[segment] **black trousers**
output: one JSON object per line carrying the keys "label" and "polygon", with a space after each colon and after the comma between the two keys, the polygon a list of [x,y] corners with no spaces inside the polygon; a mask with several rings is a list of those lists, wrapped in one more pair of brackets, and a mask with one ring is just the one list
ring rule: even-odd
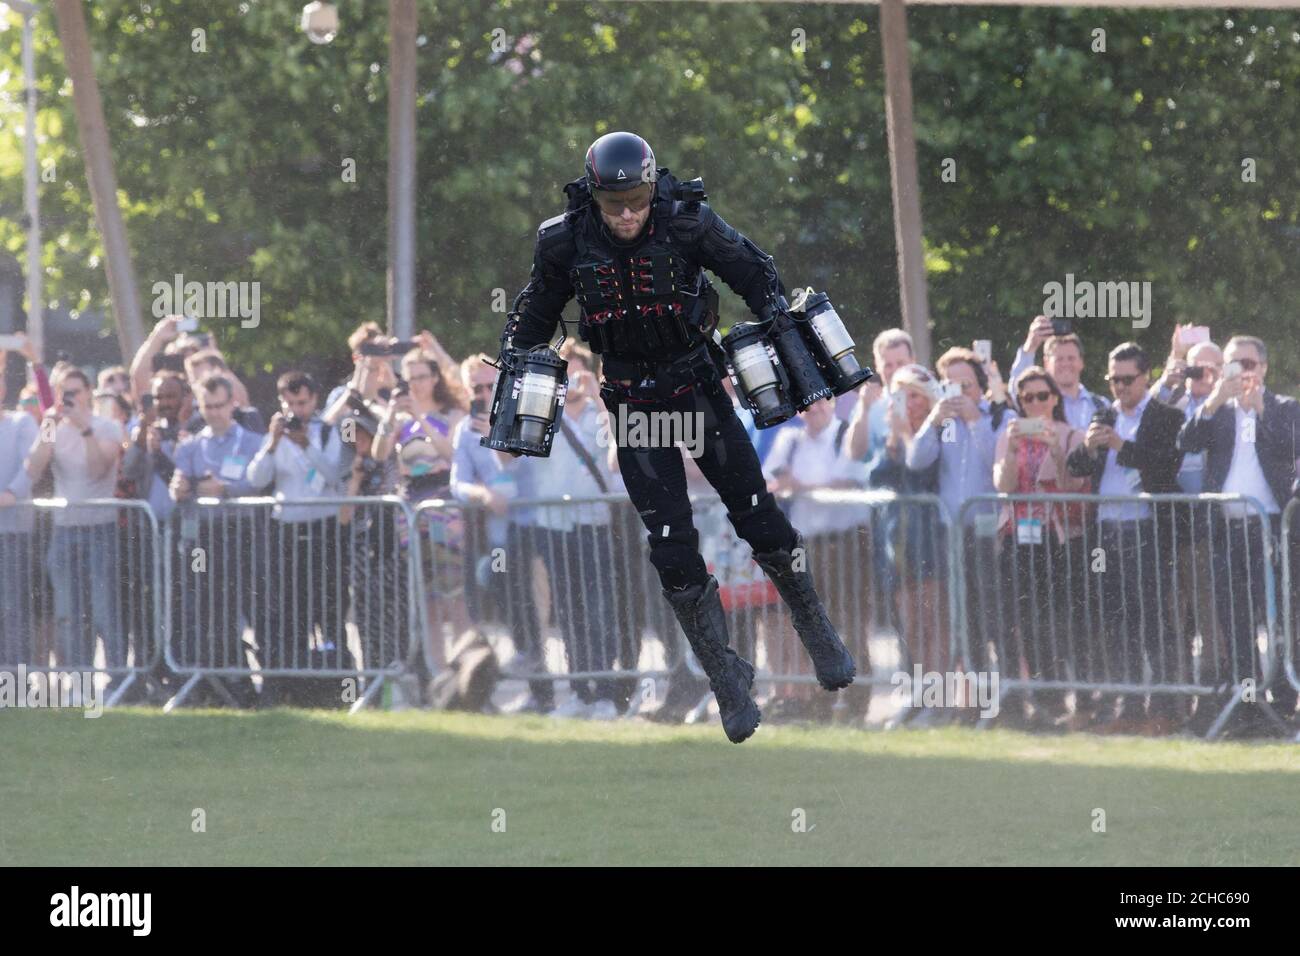
{"label": "black trousers", "polygon": [[[568,531],[537,528],[538,543],[550,573],[556,620],[564,639],[570,672],[605,671],[618,669],[620,651],[627,643],[628,614],[624,608],[628,595],[614,575],[617,569],[614,559],[610,526],[600,524],[580,524]],[[626,682],[613,678],[569,680],[575,694],[585,703],[606,699],[626,707]]]}
{"label": "black trousers", "polygon": [[671,413],[678,422],[690,422],[702,439],[698,467],[726,504],[729,519],[738,534],[757,552],[794,548],[795,532],[766,487],[758,457],[716,374],[700,380],[681,394],[664,400],[635,387],[630,392],[606,383],[601,390],[601,398],[613,418],[611,425],[618,448],[619,467],[629,495],[648,532],[650,559],[664,588],[681,589],[706,582],[708,570],[700,553],[688,495],[682,452],[676,445],[646,443],[633,448],[634,431],[629,427],[627,437],[621,434],[617,423],[639,414]]}
{"label": "black trousers", "polygon": [[[351,563],[346,552],[352,538],[340,526],[336,516],[298,521],[269,520],[269,545],[264,550],[269,562],[264,581],[271,585],[263,592],[270,631],[259,633],[264,668],[355,668],[354,656],[348,651],[346,626],[348,578]],[[319,627],[321,647],[312,653],[312,632]]]}

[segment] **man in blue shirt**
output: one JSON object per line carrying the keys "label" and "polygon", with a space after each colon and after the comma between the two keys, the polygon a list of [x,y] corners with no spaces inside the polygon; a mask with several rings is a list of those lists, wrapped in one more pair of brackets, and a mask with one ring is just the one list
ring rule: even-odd
{"label": "man in blue shirt", "polygon": [[[269,608],[268,602],[259,602],[254,589],[268,581],[267,569],[255,569],[251,544],[256,530],[265,526],[265,513],[241,511],[224,504],[198,504],[197,498],[227,499],[253,495],[258,490],[249,482],[248,467],[261,446],[262,436],[247,430],[234,421],[233,384],[221,374],[205,378],[197,388],[198,410],[206,426],[176,447],[175,468],[169,489],[178,506],[180,533],[174,537],[174,599],[180,603],[181,632],[172,649],[178,668],[219,668],[240,671],[248,668],[245,646],[242,641],[241,611],[251,626],[257,626],[259,614]],[[253,689],[248,675],[236,679],[236,696],[240,703],[253,703]]]}

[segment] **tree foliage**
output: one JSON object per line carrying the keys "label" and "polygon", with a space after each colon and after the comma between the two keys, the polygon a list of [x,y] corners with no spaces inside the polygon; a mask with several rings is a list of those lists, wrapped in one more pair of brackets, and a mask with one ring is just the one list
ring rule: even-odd
{"label": "tree foliage", "polygon": [[[931,309],[936,347],[990,336],[1008,350],[1043,303],[1043,284],[1065,278],[1153,282],[1153,323],[1139,332],[1126,320],[1082,320],[1079,328],[1094,352],[1134,336],[1161,355],[1173,322],[1195,319],[1225,332],[1257,332],[1276,345],[1275,372],[1300,373],[1300,350],[1278,334],[1296,301],[1297,137],[1294,90],[1300,75],[1300,33],[1284,12],[1148,11],[923,6],[908,10]],[[587,143],[609,129],[634,128],[656,146],[660,163],[687,177],[701,175],[720,214],[776,257],[788,285],[827,288],[860,341],[899,319],[877,9],[839,5],[421,1],[418,56],[418,324],[437,332],[454,352],[493,351],[504,316],[492,308],[526,282],[535,225],[562,209],[561,185],[579,175]],[[157,280],[258,281],[263,321],[258,329],[217,328],[223,347],[248,371],[343,355],[342,336],[361,319],[384,319],[386,263],[387,29],[385,4],[342,1],[340,34],[330,46],[312,46],[297,29],[297,2],[206,3],[195,0],[103,0],[85,7],[144,308]],[[57,175],[41,186],[48,296],[83,310],[111,310],[57,34],[48,11],[38,20],[39,156]],[[0,42],[5,100],[0,122],[0,241],[13,253],[23,247],[20,34],[14,14]],[[724,324],[745,318],[743,303],[724,294]],[[1242,182],[1245,159],[1254,160],[1256,182]],[[943,180],[944,159],[955,160],[956,182]],[[1094,51],[1096,29],[1105,30],[1106,52]]]}

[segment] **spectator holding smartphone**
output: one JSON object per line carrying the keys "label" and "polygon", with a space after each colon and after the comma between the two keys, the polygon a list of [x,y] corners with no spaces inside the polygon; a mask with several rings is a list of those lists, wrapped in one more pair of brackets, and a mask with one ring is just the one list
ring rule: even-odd
{"label": "spectator holding smartphone", "polygon": [[[414,505],[430,498],[450,498],[450,478],[454,447],[451,434],[469,407],[456,369],[456,381],[447,380],[440,353],[422,346],[408,352],[401,360],[402,381],[395,387],[374,442],[374,456],[382,459],[397,452],[401,495]],[[419,525],[428,560],[424,562],[431,628],[432,668],[440,669],[446,662],[445,622],[451,626],[453,641],[471,626],[465,601],[463,575],[463,519],[456,508],[421,512]],[[427,344],[437,342],[425,331],[418,340]]]}
{"label": "spectator holding smartphone", "polygon": [[[897,582],[895,598],[903,642],[910,658],[908,665],[920,665],[923,671],[945,673],[950,669],[948,624],[946,602],[941,601],[938,577],[941,570],[940,519],[935,509],[923,506],[901,506],[888,513],[882,529]],[[939,461],[919,470],[907,468],[908,449],[939,399],[938,382],[924,366],[911,364],[895,371],[889,403],[889,432],[882,456],[870,471],[869,482],[874,487],[884,487],[903,495],[939,493]],[[935,713],[919,714],[908,710],[906,719],[924,726],[939,719]]]}
{"label": "spectator holding smartphone", "polygon": [[[1300,403],[1266,389],[1267,348],[1260,338],[1238,335],[1230,339],[1224,351],[1224,372],[1194,416],[1184,424],[1178,442],[1187,453],[1206,452],[1203,491],[1241,494],[1255,499],[1265,514],[1243,504],[1223,504],[1213,525],[1212,550],[1217,607],[1232,657],[1232,685],[1223,692],[1229,700],[1247,677],[1262,683],[1256,648],[1257,625],[1265,612],[1265,575],[1274,573],[1265,556],[1261,535],[1279,535],[1281,510],[1290,497],[1300,450]],[[1274,660],[1273,702],[1285,718],[1295,711],[1296,695]],[[1249,733],[1259,728],[1256,709],[1243,705],[1236,710],[1240,728]]]}
{"label": "spectator holding smartphone", "polygon": [[90,378],[74,366],[63,366],[55,370],[53,385],[58,401],[44,416],[27,464],[28,477],[35,484],[52,464],[55,496],[66,499],[69,506],[56,512],[48,565],[54,596],[59,664],[65,667],[93,667],[96,635],[102,640],[108,669],[124,668],[127,663],[126,645],[118,608],[118,530],[116,509],[99,507],[76,508],[75,502],[113,498],[125,435],[119,423],[93,415]]}
{"label": "spectator holding smartphone", "polygon": [[[1152,505],[1145,502],[1111,502],[1098,506],[1098,534],[1108,573],[1101,574],[1106,642],[1095,659],[1093,679],[1142,684],[1144,652],[1158,682],[1175,681],[1181,660],[1176,642],[1163,633],[1161,603],[1170,586],[1172,547],[1172,513],[1167,507],[1154,514]],[[1116,400],[1111,407],[1097,413],[1085,433],[1084,443],[1067,457],[1070,473],[1090,479],[1092,492],[1104,496],[1178,493],[1177,476],[1182,457],[1176,441],[1183,422],[1182,414],[1148,395],[1150,360],[1143,348],[1129,341],[1110,352],[1108,381]],[[1139,702],[1105,725],[1104,732],[1172,733],[1175,710],[1172,695],[1152,695],[1149,719],[1141,713]],[[1122,698],[1105,700],[1105,709],[1125,704]]]}
{"label": "spectator holding smartphone", "polygon": [[[1016,503],[1002,507],[997,529],[1002,587],[998,612],[1009,639],[1004,643],[1002,668],[1019,677],[1022,654],[1031,680],[1054,681],[1069,679],[1063,663],[1074,659],[1089,636],[1083,622],[1083,579],[1088,567],[1081,510],[1065,504]],[[1019,417],[1011,421],[997,443],[994,481],[998,492],[1022,495],[1084,492],[1088,486],[1087,479],[1068,472],[1067,456],[1082,445],[1085,434],[1065,421],[1063,394],[1048,372],[1039,366],[1029,366],[1013,384]],[[1064,692],[1049,690],[1034,694],[1034,720],[1039,726],[1066,721]]]}
{"label": "spectator holding smartphone", "polygon": [[1024,344],[1017,352],[1011,370],[1011,380],[1016,380],[1030,366],[1036,364],[1035,358],[1039,347],[1043,347],[1044,359],[1043,366],[1056,383],[1063,396],[1066,420],[1072,427],[1086,431],[1095,412],[1110,405],[1105,399],[1090,392],[1080,381],[1085,367],[1082,341],[1072,330],[1066,331],[1069,322],[1038,315],[1031,324]]}

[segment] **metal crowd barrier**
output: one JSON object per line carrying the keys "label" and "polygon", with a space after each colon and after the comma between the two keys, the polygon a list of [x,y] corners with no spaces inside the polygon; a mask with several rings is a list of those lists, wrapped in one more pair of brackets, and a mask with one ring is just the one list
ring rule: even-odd
{"label": "metal crowd barrier", "polygon": [[35,499],[0,508],[0,669],[10,674],[91,674],[97,682],[95,692],[107,708],[118,704],[157,662],[161,652],[156,637],[161,601],[157,524],[145,501],[101,498],[69,505],[64,499]]}
{"label": "metal crowd barrier", "polygon": [[[1291,498],[1282,513],[1280,541],[1282,576],[1283,636],[1284,650],[1282,656],[1285,677],[1295,691],[1300,692],[1300,666],[1297,662],[1299,636],[1297,632],[1298,602],[1300,598],[1300,578],[1292,576],[1297,574],[1294,557],[1295,549],[1300,546],[1299,529],[1293,530],[1294,523],[1300,512],[1300,498]],[[1300,732],[1295,739],[1300,743]]]}
{"label": "metal crowd barrier", "polygon": [[[884,490],[820,489],[805,493],[781,495],[778,500],[804,538],[807,565],[828,614],[857,663],[856,690],[837,695],[832,702],[865,714],[870,705],[872,686],[892,684],[894,670],[948,671],[964,656],[960,630],[950,625],[959,611],[959,595],[949,586],[952,558],[948,511],[935,495],[900,495]],[[798,712],[800,706],[830,701],[815,688],[814,668],[791,623],[788,609],[763,571],[752,561],[750,547],[735,535],[720,499],[708,496],[695,505],[696,522],[709,571],[718,577],[734,648],[756,665],[756,683],[771,685],[772,696]],[[896,662],[892,667],[872,658],[871,645],[885,640],[896,648]],[[704,677],[692,655],[692,674]]]}
{"label": "metal crowd barrier", "polygon": [[[673,680],[696,679],[702,704],[709,698],[704,675],[687,646],[648,557],[645,528],[624,493],[596,497],[512,500],[503,514],[493,514],[480,505],[432,499],[419,505],[424,553],[432,627],[424,650],[433,670],[443,664],[451,644],[466,626],[482,631],[499,624],[509,635],[516,654],[506,676],[541,683],[596,681],[592,696],[633,694],[643,681],[669,675]],[[894,639],[906,660],[944,671],[962,656],[961,630],[949,625],[959,611],[958,594],[948,586],[950,561],[946,509],[936,496],[898,496],[889,491],[821,490],[782,500],[782,506],[795,510],[796,525],[819,508],[831,527],[803,527],[808,562],[829,611],[859,663],[860,706],[866,710],[871,684],[890,683],[889,671],[870,667],[870,641]],[[724,506],[715,495],[691,496],[705,564],[718,579],[734,648],[756,663],[756,679],[791,699],[815,698],[815,676],[781,599],[726,518]]]}
{"label": "metal crowd barrier", "polygon": [[959,618],[974,662],[996,663],[1001,690],[1027,693],[1036,704],[1060,707],[1065,691],[1076,693],[1076,708],[1089,706],[1082,695],[1152,695],[1153,711],[1177,719],[1188,715],[1172,702],[1177,697],[1203,697],[1206,707],[1224,703],[1206,733],[1213,739],[1253,686],[1259,702],[1281,665],[1273,544],[1268,516],[1255,498],[1227,494],[1098,496],[1086,494],[980,495],[964,503],[959,516],[964,548],[975,550],[974,558],[956,564],[967,612]]}
{"label": "metal crowd barrier", "polygon": [[423,554],[431,626],[425,633],[425,654],[431,671],[442,667],[455,641],[466,631],[508,633],[515,655],[502,671],[507,677],[528,680],[537,694],[549,696],[556,681],[583,682],[585,696],[630,702],[641,698],[641,682],[667,674],[680,660],[684,641],[648,559],[645,529],[625,493],[611,493],[594,497],[511,500],[504,514],[496,514],[479,504],[434,499],[419,503],[416,514]]}
{"label": "metal crowd barrier", "polygon": [[[330,497],[290,503],[276,498],[202,499],[177,506],[164,532],[164,658],[169,669],[186,680],[164,709],[180,705],[202,682],[232,705],[251,705],[255,700],[302,698],[302,680],[315,678],[313,703],[350,702],[354,711],[372,701],[385,682],[407,672],[420,648],[424,607],[419,548],[412,548],[415,514],[401,498],[387,497]],[[346,681],[364,679],[364,693]],[[253,685],[254,674],[262,683],[260,699]]]}

